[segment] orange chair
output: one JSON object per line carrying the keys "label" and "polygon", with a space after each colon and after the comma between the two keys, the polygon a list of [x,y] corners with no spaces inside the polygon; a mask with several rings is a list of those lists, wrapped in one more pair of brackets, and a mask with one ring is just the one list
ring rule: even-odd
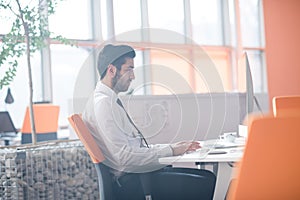
{"label": "orange chair", "polygon": [[293,115],[300,115],[300,95],[298,96],[281,96],[275,97],[272,99],[273,109],[274,116]]}
{"label": "orange chair", "polygon": [[228,199],[232,199],[236,200],[243,199],[300,199],[300,169],[300,158],[298,149],[300,138],[300,116],[281,117],[267,116],[254,119],[250,125],[248,140],[245,149],[244,155],[238,169],[237,178],[233,183],[229,190]]}
{"label": "orange chair", "polygon": [[[153,199],[212,199],[214,192],[216,180],[216,176],[212,172],[205,170],[192,169],[174,168],[167,168],[162,170],[157,173],[153,174],[152,181],[151,183]],[[112,186],[112,178],[110,174],[109,169],[106,165],[102,164],[105,159],[100,149],[96,143],[93,137],[90,133],[79,114],[74,114],[68,118],[71,125],[80,139],[95,165],[97,171],[98,177],[100,197],[101,200],[106,200],[104,199],[112,200],[116,198],[113,193]]]}
{"label": "orange chair", "polygon": [[[34,104],[33,107],[35,126],[36,131],[37,135],[37,142],[44,141],[53,140],[57,140],[58,121],[59,113],[59,106],[50,104],[46,103],[48,104]],[[21,130],[22,136],[21,143],[23,144],[32,142],[30,117],[29,114],[29,108],[27,107],[24,119],[23,125]]]}
{"label": "orange chair", "polygon": [[99,191],[100,195],[100,199],[103,200],[107,199],[108,200],[115,199],[113,192],[112,185],[112,177],[110,173],[110,169],[105,165],[101,163],[105,160],[105,159],[100,149],[96,143],[93,137],[90,133],[84,122],[79,114],[75,114],[71,116],[68,119],[71,125],[75,131],[79,139],[80,139],[89,155],[92,161],[95,165],[98,177]]}

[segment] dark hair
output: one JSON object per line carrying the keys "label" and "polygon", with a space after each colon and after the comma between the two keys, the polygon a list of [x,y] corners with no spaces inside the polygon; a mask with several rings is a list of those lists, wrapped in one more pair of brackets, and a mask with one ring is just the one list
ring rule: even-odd
{"label": "dark hair", "polygon": [[136,54],[133,48],[127,45],[119,45],[113,46],[115,45],[108,44],[101,50],[98,56],[98,60],[97,67],[100,77],[100,79],[103,79],[106,74],[108,65],[111,64],[115,66],[119,70],[121,70],[121,66],[126,62],[126,58],[133,58],[137,55]]}

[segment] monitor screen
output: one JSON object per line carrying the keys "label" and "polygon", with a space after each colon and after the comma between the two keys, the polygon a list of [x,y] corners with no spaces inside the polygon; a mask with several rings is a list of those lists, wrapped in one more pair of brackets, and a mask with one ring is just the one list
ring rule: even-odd
{"label": "monitor screen", "polygon": [[17,131],[8,112],[7,111],[4,111],[0,112],[0,134],[3,133],[10,133],[14,132],[17,133]]}

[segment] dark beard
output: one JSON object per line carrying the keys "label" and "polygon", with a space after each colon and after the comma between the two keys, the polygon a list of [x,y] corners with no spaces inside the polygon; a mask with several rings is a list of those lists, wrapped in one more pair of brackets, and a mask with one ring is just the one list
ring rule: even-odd
{"label": "dark beard", "polygon": [[120,72],[117,68],[116,76],[112,79],[112,86],[114,90],[114,91],[119,92],[120,92],[118,88],[117,84],[120,78],[121,78]]}
{"label": "dark beard", "polygon": [[114,89],[120,77],[119,71],[117,69],[116,75],[112,80],[112,86]]}

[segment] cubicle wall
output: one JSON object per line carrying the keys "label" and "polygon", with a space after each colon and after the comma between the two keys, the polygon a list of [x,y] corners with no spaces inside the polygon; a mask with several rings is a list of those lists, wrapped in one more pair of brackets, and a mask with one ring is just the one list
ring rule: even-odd
{"label": "cubicle wall", "polygon": [[[221,134],[225,132],[233,132],[237,131],[238,125],[244,121],[246,114],[246,97],[245,93],[210,93],[208,94],[191,94],[169,95],[134,95],[121,97],[128,112],[150,143],[161,143],[174,142],[184,140],[201,140],[217,138]],[[87,99],[86,98],[75,99],[71,102],[74,107],[70,107],[70,113],[81,113],[84,109],[85,103]],[[267,94],[258,94],[257,97],[264,112],[268,112],[268,99]],[[76,137],[71,133],[71,139]],[[255,105],[254,110],[258,111]]]}
{"label": "cubicle wall", "polygon": [[152,143],[166,143],[184,140],[201,140],[217,138],[221,133],[231,131],[236,131],[238,124],[242,121],[240,114],[244,115],[245,111],[240,109],[240,105],[243,100],[241,95],[237,93],[235,94],[217,93],[215,94],[195,94],[178,95],[174,96],[170,95],[162,96],[125,96],[123,99],[124,103],[133,119],[138,125],[145,136]]}

